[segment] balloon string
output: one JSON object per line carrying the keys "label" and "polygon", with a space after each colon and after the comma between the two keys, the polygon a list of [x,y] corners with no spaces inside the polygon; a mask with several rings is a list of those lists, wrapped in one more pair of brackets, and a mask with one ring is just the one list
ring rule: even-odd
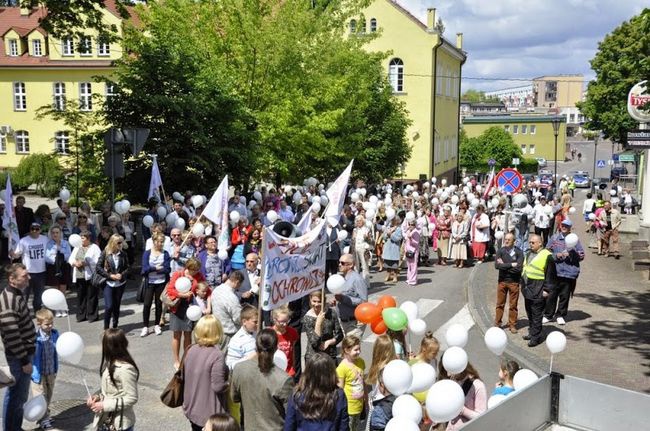
{"label": "balloon string", "polygon": [[80,374],[84,385],[88,395],[88,397],[91,397],[91,393],[88,386],[87,382],[84,376],[83,377],[83,373],[80,369]]}
{"label": "balloon string", "polygon": [[69,313],[65,313],[67,314],[67,318],[69,331],[71,331],[71,323]]}
{"label": "balloon string", "polygon": [[554,356],[552,353],[550,360],[550,365],[549,374],[552,373],[553,362],[553,358]]}

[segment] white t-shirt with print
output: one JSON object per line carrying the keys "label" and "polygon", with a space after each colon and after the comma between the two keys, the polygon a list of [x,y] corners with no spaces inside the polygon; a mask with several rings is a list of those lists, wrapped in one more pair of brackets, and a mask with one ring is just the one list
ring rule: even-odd
{"label": "white t-shirt with print", "polygon": [[45,252],[48,241],[49,241],[47,237],[43,235],[39,235],[37,238],[33,238],[29,235],[22,238],[19,242],[16,251],[17,254],[22,255],[22,262],[25,266],[28,272],[33,274],[46,272],[46,267]]}

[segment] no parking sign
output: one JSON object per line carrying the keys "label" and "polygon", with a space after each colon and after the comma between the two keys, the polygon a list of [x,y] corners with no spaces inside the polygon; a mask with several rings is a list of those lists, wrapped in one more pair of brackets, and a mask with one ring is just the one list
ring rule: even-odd
{"label": "no parking sign", "polygon": [[503,168],[496,176],[496,185],[498,189],[506,193],[518,193],[522,189],[523,185],[523,179],[521,175],[517,170],[510,168]]}

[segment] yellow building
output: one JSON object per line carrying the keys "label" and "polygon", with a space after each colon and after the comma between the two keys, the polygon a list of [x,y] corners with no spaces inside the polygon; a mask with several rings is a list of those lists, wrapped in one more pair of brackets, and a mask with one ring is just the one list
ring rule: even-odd
{"label": "yellow building", "polygon": [[546,108],[575,108],[577,102],[582,100],[584,89],[584,76],[580,74],[570,75],[544,76],[533,79],[533,90],[534,106]]}
{"label": "yellow building", "polygon": [[479,136],[489,128],[495,126],[502,127],[511,134],[516,145],[520,147],[524,158],[544,158],[548,160],[555,160],[556,149],[552,120],[556,118],[560,119],[557,143],[557,160],[564,161],[566,149],[566,120],[564,116],[530,115],[520,115],[478,116],[463,118],[463,128],[469,138]]}
{"label": "yellow building", "polygon": [[[29,9],[14,7],[0,8],[0,37],[2,41],[0,48],[0,169],[17,166],[22,157],[30,154],[56,152],[63,155],[69,153],[70,133],[61,123],[48,118],[36,120],[36,110],[47,105],[64,110],[67,103],[79,103],[84,111],[98,109],[97,100],[92,98],[93,93],[109,97],[112,89],[97,81],[97,76],[110,76],[113,61],[121,57],[122,52],[119,43],[108,43],[99,39],[96,31],[87,31],[83,40],[69,38],[59,39],[47,34],[39,25],[39,19],[45,13],[43,8]],[[113,0],[107,0],[103,12],[106,25],[115,25],[121,32],[122,22]]]}
{"label": "yellow building", "polygon": [[395,94],[399,99],[404,101],[412,123],[408,132],[408,139],[413,148],[412,155],[404,170],[404,178],[413,179],[437,177],[452,180],[457,169],[461,67],[467,58],[462,48],[462,34],[458,34],[454,45],[443,38],[436,24],[436,9],[429,9],[426,25],[393,0],[376,0],[363,10],[360,16],[350,20],[347,31],[351,37],[362,37],[368,33],[379,32],[379,36],[365,45],[369,51],[391,52],[385,61],[385,67]]}

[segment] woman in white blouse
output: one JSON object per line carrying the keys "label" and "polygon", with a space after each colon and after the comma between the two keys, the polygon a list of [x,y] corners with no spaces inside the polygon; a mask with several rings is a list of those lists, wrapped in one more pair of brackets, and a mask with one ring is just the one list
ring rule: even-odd
{"label": "woman in white blouse", "polygon": [[472,254],[477,263],[482,263],[484,259],[490,237],[489,236],[489,231],[490,223],[489,218],[485,212],[485,207],[481,204],[479,204],[476,209],[476,213],[472,219],[471,224],[470,231],[472,243]]}
{"label": "woman in white blouse", "polygon": [[98,246],[92,242],[92,233],[87,230],[81,230],[80,235],[82,242],[80,247],[74,247],[67,262],[72,266],[72,282],[76,284],[77,289],[78,309],[76,318],[78,322],[84,321],[95,322],[98,318],[98,288],[92,285],[90,281],[95,270],[96,265],[101,252]]}

